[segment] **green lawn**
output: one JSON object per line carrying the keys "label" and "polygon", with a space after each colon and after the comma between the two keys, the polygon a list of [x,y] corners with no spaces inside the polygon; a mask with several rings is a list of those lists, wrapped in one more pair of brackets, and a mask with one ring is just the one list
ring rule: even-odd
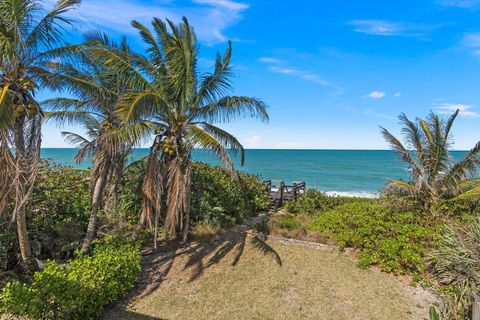
{"label": "green lawn", "polygon": [[[149,278],[145,279],[141,294],[126,306],[120,305],[112,309],[106,314],[105,319],[321,319],[425,319],[428,312],[431,296],[423,291],[410,286],[399,278],[373,269],[365,270],[359,269],[353,259],[342,254],[277,243],[270,243],[282,258],[282,267],[269,257],[261,254],[246,240],[244,250],[239,250],[243,241],[236,239],[217,238],[215,243],[193,245],[186,249],[177,250],[175,254],[168,252],[147,257],[147,267]],[[234,259],[243,251],[236,265]]]}

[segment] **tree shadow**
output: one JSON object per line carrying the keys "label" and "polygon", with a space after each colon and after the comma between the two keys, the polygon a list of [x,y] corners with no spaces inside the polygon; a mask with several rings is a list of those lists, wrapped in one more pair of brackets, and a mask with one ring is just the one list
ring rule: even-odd
{"label": "tree shadow", "polygon": [[195,280],[202,275],[206,269],[222,261],[232,252],[233,256],[230,265],[234,266],[238,264],[244,252],[247,243],[265,255],[273,258],[275,262],[281,266],[282,262],[280,257],[276,251],[264,241],[265,236],[251,228],[260,223],[265,223],[265,217],[258,217],[240,225],[236,226],[226,231],[211,237],[202,240],[192,241],[187,243],[173,242],[168,242],[161,245],[155,250],[144,252],[143,273],[138,288],[137,286],[138,297],[143,297],[155,291],[167,277],[176,259],[186,255],[186,261],[183,266],[183,270],[188,277],[186,281],[190,282]]}
{"label": "tree shadow", "polygon": [[[130,292],[121,304],[116,306],[126,311],[126,306],[134,300],[148,296],[158,289],[168,277],[174,265],[178,272],[182,272],[185,276],[186,281],[190,282],[194,281],[204,274],[205,270],[227,258],[231,259],[230,265],[235,266],[239,263],[248,243],[254,248],[267,256],[273,258],[275,262],[281,266],[283,262],[277,252],[264,241],[265,236],[251,228],[259,221],[254,219],[246,223],[235,227],[220,234],[200,240],[191,241],[186,243],[174,242],[167,242],[162,244],[155,250],[151,249],[143,252],[142,272],[134,290]],[[136,318],[132,317],[132,319],[151,319],[149,318]],[[103,319],[111,319],[107,317]]]}
{"label": "tree shadow", "polygon": [[149,316],[137,313],[133,311],[129,310],[123,310],[120,317],[116,316],[115,320],[116,319],[121,320],[167,320],[166,318],[162,318]]}

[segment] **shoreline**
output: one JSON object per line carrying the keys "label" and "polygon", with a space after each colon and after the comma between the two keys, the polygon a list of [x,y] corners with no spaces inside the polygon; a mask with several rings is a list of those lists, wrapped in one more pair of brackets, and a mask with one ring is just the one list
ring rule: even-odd
{"label": "shoreline", "polygon": [[320,190],[329,196],[334,197],[348,197],[363,198],[376,199],[380,198],[380,194],[378,192],[360,191],[328,191]]}

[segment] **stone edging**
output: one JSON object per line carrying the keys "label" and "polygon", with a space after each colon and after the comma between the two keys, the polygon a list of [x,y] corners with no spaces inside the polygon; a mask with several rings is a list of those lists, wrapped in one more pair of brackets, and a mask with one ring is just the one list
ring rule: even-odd
{"label": "stone edging", "polygon": [[330,245],[314,242],[305,241],[288,238],[279,237],[270,235],[268,235],[266,240],[271,240],[277,242],[279,242],[286,245],[292,245],[310,248],[323,251],[330,252],[336,252],[338,253],[343,251],[339,248],[340,247],[334,245]]}

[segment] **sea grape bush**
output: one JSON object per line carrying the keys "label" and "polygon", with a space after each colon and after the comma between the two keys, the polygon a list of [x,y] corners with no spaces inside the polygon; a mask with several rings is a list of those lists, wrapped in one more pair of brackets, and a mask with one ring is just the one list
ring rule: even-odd
{"label": "sea grape bush", "polygon": [[90,206],[89,176],[88,171],[55,165],[44,161],[41,165],[32,194],[32,199],[26,211],[32,212],[33,223],[48,231],[52,231],[59,224],[75,221],[85,225],[88,221]]}
{"label": "sea grape bush", "polygon": [[268,193],[263,185],[260,181],[258,176],[244,173],[238,173],[238,179],[232,179],[225,169],[198,162],[193,164],[192,173],[192,191],[191,218],[194,223],[211,221],[214,224],[224,224],[233,221],[240,221],[247,217],[254,215],[256,212],[267,209],[269,204],[268,197]]}
{"label": "sea grape bush", "polygon": [[13,281],[7,284],[0,293],[0,313],[33,319],[94,319],[101,311],[104,306],[114,301],[134,286],[136,278],[140,271],[141,258],[139,245],[134,243],[128,243],[124,240],[112,238],[107,238],[95,247],[91,255],[84,255],[72,260],[67,264],[60,264],[54,261],[48,263],[43,271],[35,273],[31,283],[24,283],[17,281]]}
{"label": "sea grape bush", "polygon": [[358,202],[343,205],[331,210],[321,213],[315,221],[308,227],[312,230],[326,234],[334,238],[342,249],[348,247],[360,250],[359,257],[359,266],[366,267],[377,264],[383,271],[401,274],[411,272],[423,272],[425,268],[424,257],[427,249],[435,240],[438,232],[432,227],[423,226],[415,212],[396,212],[378,203]]}

